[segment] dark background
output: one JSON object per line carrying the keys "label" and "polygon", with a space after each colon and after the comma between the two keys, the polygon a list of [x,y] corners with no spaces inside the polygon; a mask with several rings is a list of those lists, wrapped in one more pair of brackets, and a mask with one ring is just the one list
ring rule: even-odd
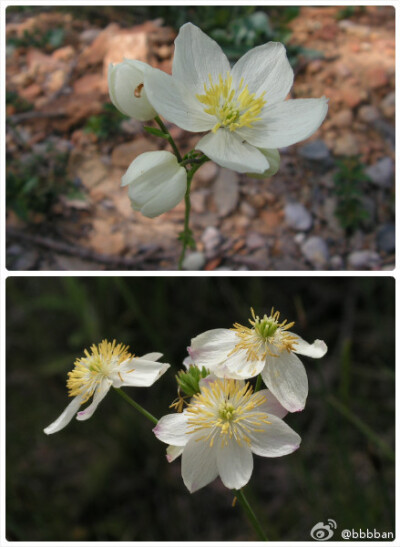
{"label": "dark background", "polygon": [[189,278],[162,277],[42,278],[8,278],[7,283],[7,413],[6,417],[7,531],[8,540],[42,541],[257,540],[239,506],[232,508],[233,495],[218,479],[195,494],[189,494],[181,480],[179,459],[169,465],[165,458],[165,446],[154,437],[151,424],[111,391],[90,420],[80,423],[74,420],[61,432],[48,437],[42,432],[68,404],[65,381],[75,359],[83,354],[83,350],[105,337],[127,343],[136,355],[159,350],[173,367],[151,389],[125,388],[126,392],[157,417],[164,415],[176,395],[174,374],[179,370],[191,338],[208,329],[231,326],[236,321],[246,325],[251,305],[258,314],[269,313],[272,306],[280,310],[282,319],[297,321],[293,330],[311,343],[316,337],[326,341],[330,350],[322,360],[302,359],[309,375],[310,393],[304,412],[287,416],[286,422],[303,437],[300,450],[289,456],[272,460],[255,456],[254,475],[245,490],[271,541],[306,541],[314,524],[332,517],[338,525],[334,540],[344,528],[394,531],[394,369],[394,281],[390,278],[297,278],[291,277]]}

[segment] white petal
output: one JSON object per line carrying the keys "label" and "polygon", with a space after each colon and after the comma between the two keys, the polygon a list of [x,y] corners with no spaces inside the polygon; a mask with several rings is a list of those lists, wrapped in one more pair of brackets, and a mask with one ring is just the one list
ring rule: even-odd
{"label": "white petal", "polygon": [[257,427],[257,432],[251,430],[249,434],[251,441],[251,448],[252,452],[258,455],[268,457],[280,457],[291,453],[299,447],[301,440],[300,436],[293,430],[282,420],[270,414],[266,418],[269,423],[264,423]]}
{"label": "white petal", "polygon": [[308,138],[317,130],[322,123],[328,110],[327,99],[324,97],[319,99],[296,99],[274,104],[270,106],[266,106],[261,113],[262,119],[254,124],[252,127],[243,127],[238,129],[237,133],[252,145],[262,148],[278,148],[288,146]]}
{"label": "white petal", "polygon": [[210,483],[218,476],[218,472],[216,458],[216,450],[215,443],[211,448],[208,441],[197,440],[196,437],[192,437],[184,448],[182,455],[182,477],[185,485],[191,493],[196,491]]}
{"label": "white petal", "polygon": [[323,357],[326,353],[328,348],[324,341],[320,340],[315,340],[312,345],[308,343],[303,339],[299,336],[292,333],[290,334],[296,338],[296,344],[293,351],[299,354],[314,358],[319,358]]}
{"label": "white petal", "polygon": [[236,441],[232,439],[222,446],[218,442],[217,461],[218,471],[223,483],[227,488],[234,489],[240,489],[250,480],[253,468],[253,457],[249,446],[244,441],[240,446]]}
{"label": "white petal", "polygon": [[243,349],[235,351],[220,365],[215,368],[215,373],[220,377],[228,376],[235,379],[247,379],[258,375],[263,369],[265,365],[265,360],[248,360],[247,350]]}
{"label": "white petal", "polygon": [[158,361],[163,355],[162,353],[154,352],[146,354],[140,357],[143,359],[153,361]]}
{"label": "white petal", "polygon": [[[144,78],[144,72],[153,68],[139,61],[131,60],[124,60],[123,62],[116,65],[109,64],[108,75],[108,84],[110,97],[114,105],[119,110],[124,114],[132,117],[140,121],[147,121],[153,119],[157,114],[147,98],[146,92],[143,86]],[[142,88],[138,88],[141,84]]]}
{"label": "white petal", "polygon": [[168,462],[170,463],[176,459],[182,454],[183,450],[184,447],[180,446],[176,446],[170,445],[167,448],[166,453],[167,453],[166,457]]}
{"label": "white petal", "polygon": [[225,76],[230,69],[229,61],[218,44],[197,27],[190,23],[186,23],[181,27],[178,35],[175,41],[175,50],[172,71],[173,77],[183,82],[194,91],[198,93],[204,93],[203,83],[209,82],[210,74],[214,82],[217,82],[219,75]]}
{"label": "white petal", "polygon": [[141,213],[148,218],[153,218],[173,208],[184,198],[187,188],[187,174],[185,168],[180,168],[182,169],[172,177],[164,181],[164,183],[160,186],[158,194],[154,196],[145,203],[141,209]]}
{"label": "white petal", "polygon": [[[163,375],[170,366],[169,364],[157,362],[139,357],[131,359],[129,372],[120,372],[122,379],[120,386],[127,386],[148,387],[150,386]],[[115,387],[119,387],[117,380],[113,378],[113,383]]]}
{"label": "white petal", "polygon": [[278,172],[280,165],[280,155],[278,149],[267,149],[259,148],[260,152],[265,156],[269,164],[269,166],[267,170],[260,174],[258,173],[247,173],[248,176],[260,179],[267,178],[272,176]]}
{"label": "white petal", "polygon": [[308,381],[305,369],[301,361],[295,354],[285,350],[280,353],[278,357],[267,356],[266,361],[266,365],[261,374],[264,381],[267,386],[283,406],[291,412],[301,411],[304,408],[308,392]]}
{"label": "white petal", "polygon": [[232,69],[232,75],[237,88],[242,77],[243,79],[243,84],[248,86],[249,91],[256,94],[257,98],[263,92],[265,92],[264,98],[268,106],[284,100],[292,87],[294,74],[286,55],[286,50],[282,43],[271,42],[254,48],[242,56]]}
{"label": "white petal", "polygon": [[194,363],[201,368],[203,366],[211,370],[217,365],[226,359],[228,355],[234,348],[239,341],[234,331],[227,329],[215,329],[204,332],[191,340],[191,346],[188,348],[189,354]]}
{"label": "white petal", "polygon": [[288,410],[284,408],[278,400],[272,393],[269,389],[265,389],[258,392],[258,393],[264,395],[266,399],[265,403],[257,407],[257,411],[265,412],[267,414],[271,414],[278,417],[282,419],[284,417],[288,414]]}
{"label": "white petal", "polygon": [[180,169],[184,169],[179,166],[176,158],[171,152],[165,151],[153,151],[142,153],[133,160],[129,166],[126,172],[122,177],[122,181],[121,186],[125,186],[133,184],[139,186],[144,183],[159,186],[169,177],[174,175]]}
{"label": "white petal", "polygon": [[185,168],[179,165],[175,156],[167,151],[155,151],[144,153],[135,158],[122,178],[122,186],[129,185],[128,193],[133,205],[136,210],[140,210],[146,216],[152,218],[169,210],[179,203],[186,193],[187,183],[187,174]]}
{"label": "white petal", "polygon": [[155,109],[166,119],[180,127],[188,131],[196,132],[209,130],[216,124],[216,118],[204,112],[203,106],[196,98],[195,92],[188,89],[184,83],[174,79],[169,75],[155,68],[154,70],[145,75],[145,85],[148,96]]}
{"label": "white petal", "polygon": [[59,431],[65,427],[72,419],[78,410],[81,404],[84,395],[78,395],[72,399],[72,400],[62,413],[54,422],[44,429],[45,434],[52,434]]}
{"label": "white petal", "polygon": [[262,173],[269,168],[269,163],[266,157],[256,148],[243,141],[238,134],[225,129],[219,129],[214,133],[209,133],[202,138],[197,144],[195,148],[201,151],[217,164],[241,173],[249,172]]}
{"label": "white petal", "polygon": [[169,414],[162,417],[158,422],[153,431],[157,438],[163,442],[169,444],[176,446],[185,446],[189,440],[188,429],[188,415],[184,412],[181,413]]}
{"label": "white petal", "polygon": [[112,384],[111,380],[103,379],[97,388],[94,393],[93,399],[91,404],[82,411],[78,412],[76,419],[80,421],[83,421],[88,419],[92,416],[100,402],[102,401],[108,392]]}

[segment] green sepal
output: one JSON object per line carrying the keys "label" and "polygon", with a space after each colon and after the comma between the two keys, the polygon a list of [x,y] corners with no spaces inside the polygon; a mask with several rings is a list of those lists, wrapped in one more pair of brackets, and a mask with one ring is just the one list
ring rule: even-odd
{"label": "green sepal", "polygon": [[211,373],[210,371],[204,367],[200,368],[195,365],[190,365],[188,370],[180,370],[176,376],[176,380],[179,387],[182,392],[186,395],[190,397],[194,396],[196,394],[200,393],[200,388],[199,384],[200,380],[204,378]]}

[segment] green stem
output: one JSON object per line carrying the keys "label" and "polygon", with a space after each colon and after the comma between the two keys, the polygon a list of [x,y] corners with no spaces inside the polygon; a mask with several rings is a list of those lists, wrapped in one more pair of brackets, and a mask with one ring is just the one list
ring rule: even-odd
{"label": "green stem", "polygon": [[168,135],[168,139],[167,139],[173,149],[179,163],[183,162],[182,161],[182,158],[180,153],[173,139],[165,125],[162,121],[159,116],[156,116],[155,119],[161,130]]}
{"label": "green stem", "polygon": [[185,195],[185,212],[184,227],[183,231],[181,235],[182,245],[182,250],[179,258],[178,265],[178,269],[182,270],[183,261],[185,257],[186,250],[189,244],[192,240],[192,236],[191,231],[189,227],[189,222],[191,206],[190,197],[190,192],[192,179],[195,173],[205,162],[210,160],[206,156],[202,156],[201,158],[197,159],[195,164],[191,168],[188,172],[187,177],[187,187]]}
{"label": "green stem", "polygon": [[262,386],[262,377],[260,373],[257,377],[254,392],[256,392],[260,390]]}
{"label": "green stem", "polygon": [[260,523],[250,505],[247,499],[244,494],[243,489],[240,490],[235,490],[235,494],[237,498],[242,506],[248,518],[252,525],[260,540],[265,541],[269,541],[263,530]]}
{"label": "green stem", "polygon": [[381,451],[390,461],[395,462],[395,455],[389,445],[384,441],[363,421],[357,416],[346,406],[335,397],[332,395],[327,396],[327,402],[332,406],[346,418],[361,432],[366,436],[368,440],[377,446]]}
{"label": "green stem", "polygon": [[122,390],[119,388],[114,388],[114,389],[122,398],[143,415],[149,420],[155,424],[156,426],[158,422],[158,420],[154,416],[147,411],[140,405],[136,402],[128,395]]}

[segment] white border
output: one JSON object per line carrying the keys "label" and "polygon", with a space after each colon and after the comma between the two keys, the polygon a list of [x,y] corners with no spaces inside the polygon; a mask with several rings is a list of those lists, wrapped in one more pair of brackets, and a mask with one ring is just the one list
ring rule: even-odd
{"label": "white border", "polygon": [[[0,295],[1,301],[0,308],[1,330],[0,334],[1,370],[0,396],[1,400],[0,447],[1,464],[0,469],[1,492],[0,533],[0,547],[15,544],[21,547],[41,547],[55,544],[62,547],[70,545],[81,546],[115,545],[121,547],[131,547],[133,542],[44,542],[8,541],[5,537],[5,380],[5,348],[6,344],[5,327],[5,287],[7,277],[80,277],[112,276],[143,277],[177,276],[188,277],[226,277],[228,272],[156,271],[152,272],[118,271],[84,271],[62,272],[30,271],[8,272],[5,267],[5,163],[3,159],[1,173],[2,200],[0,198],[1,224],[0,238],[1,246],[0,269]],[[179,0],[164,3],[151,1],[135,2],[130,1],[113,4],[108,0],[86,1],[75,0],[52,2],[48,1],[34,2],[25,1],[7,2],[0,0],[0,31],[1,41],[0,72],[2,83],[0,102],[0,117],[2,124],[0,139],[1,159],[5,158],[5,11],[8,6],[83,6],[81,5],[124,7],[135,5],[158,6],[163,5],[192,6],[215,5],[238,6],[248,4],[257,6],[393,6],[396,11],[396,100],[399,81],[398,40],[400,16],[400,9],[396,1],[369,0],[359,1],[341,1],[327,0],[311,2],[305,0],[286,2],[282,0],[249,2],[236,0],[212,2],[208,0],[199,0],[194,2]],[[235,271],[229,272],[229,277],[355,277],[393,277],[397,283],[397,267],[392,271],[285,271],[281,272],[269,271]],[[399,529],[399,465],[396,457],[396,533],[397,539],[392,542],[330,541],[329,545],[340,547],[344,545],[354,546],[400,544]],[[298,547],[318,545],[318,541],[297,542],[270,542],[270,545],[294,545]],[[229,545],[233,542],[179,542],[180,545],[200,546],[210,544]],[[145,542],[149,545],[174,545],[178,542]],[[239,546],[261,545],[261,542],[234,542]],[[399,428],[396,426],[396,455],[400,447]],[[399,297],[396,290],[396,320],[398,316],[399,304]],[[400,393],[399,388],[400,384],[399,375],[396,375],[396,393]],[[400,335],[400,330],[396,321],[396,340]],[[396,136],[400,122],[396,117]],[[398,241],[399,228],[396,222],[396,237]],[[396,161],[396,180],[399,173],[399,169]],[[398,204],[396,200],[396,220],[398,211]]]}

